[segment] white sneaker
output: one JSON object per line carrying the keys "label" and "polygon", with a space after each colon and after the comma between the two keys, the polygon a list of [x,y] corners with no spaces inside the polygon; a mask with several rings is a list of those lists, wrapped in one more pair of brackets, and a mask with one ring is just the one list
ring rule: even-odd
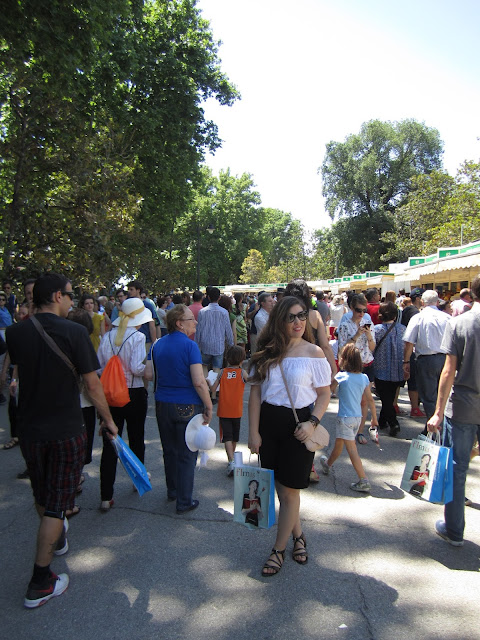
{"label": "white sneaker", "polygon": [[329,475],[331,468],[328,464],[328,459],[326,455],[321,455],[320,458],[320,462],[322,467],[322,471],[324,475]]}
{"label": "white sneaker", "polygon": [[232,477],[234,473],[234,470],[235,466],[234,461],[229,461],[227,466],[227,470],[226,473],[228,477]]}
{"label": "white sneaker", "polygon": [[35,608],[42,605],[52,598],[59,596],[67,589],[69,583],[69,579],[68,575],[63,573],[58,575],[58,576],[52,573],[46,585],[29,585],[26,596],[24,600],[24,606],[27,608]]}
{"label": "white sneaker", "polygon": [[100,510],[103,512],[107,512],[113,506],[114,502],[113,498],[109,501],[102,501],[100,506]]}

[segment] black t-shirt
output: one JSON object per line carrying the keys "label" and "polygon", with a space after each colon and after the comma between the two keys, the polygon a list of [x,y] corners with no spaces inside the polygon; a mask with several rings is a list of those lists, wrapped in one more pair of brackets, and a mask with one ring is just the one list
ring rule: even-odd
{"label": "black t-shirt", "polygon": [[405,327],[409,325],[408,324],[411,318],[418,313],[419,313],[419,311],[417,307],[413,305],[409,305],[402,310],[401,322]]}
{"label": "black t-shirt", "polygon": [[[68,439],[82,433],[84,429],[83,418],[80,403],[78,385],[74,375],[60,357],[54,352],[35,328],[30,319],[8,327],[6,334],[7,344],[12,363],[18,365],[19,387],[18,420],[19,431],[22,439],[33,441],[47,441]],[[100,367],[94,348],[85,327],[50,313],[37,313],[36,317],[46,331],[75,366],[80,375],[94,371]]]}

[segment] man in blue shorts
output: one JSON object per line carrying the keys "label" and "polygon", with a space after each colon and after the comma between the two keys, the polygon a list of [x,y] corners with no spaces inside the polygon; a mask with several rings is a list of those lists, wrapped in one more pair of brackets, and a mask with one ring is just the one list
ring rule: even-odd
{"label": "man in blue shorts", "polygon": [[[37,279],[33,291],[33,302],[36,308],[35,316],[8,328],[6,336],[9,353],[20,381],[17,419],[20,445],[28,470],[40,523],[37,535],[37,549],[33,571],[24,602],[26,608],[34,608],[63,593],[69,585],[68,574],[55,575],[49,568],[54,555],[62,555],[68,551],[66,511],[72,510],[85,456],[86,433],[80,404],[78,376],[81,376],[89,396],[103,418],[103,425],[112,437],[117,434],[96,370],[100,367],[86,328],[66,319],[73,300],[72,284],[64,276],[50,273]],[[61,356],[61,352],[71,363],[69,365]],[[57,347],[48,343],[49,336]]]}
{"label": "man in blue shorts", "polygon": [[[210,304],[199,311],[197,321],[198,323],[195,335],[195,339],[200,349],[202,357],[202,363],[205,376],[210,368],[217,372],[219,372],[223,365],[223,356],[226,342],[229,346],[234,344],[233,334],[228,313],[225,309],[219,306],[218,301],[220,297],[220,290],[215,287],[211,287],[209,292]],[[212,393],[212,401],[216,403],[216,394]]]}

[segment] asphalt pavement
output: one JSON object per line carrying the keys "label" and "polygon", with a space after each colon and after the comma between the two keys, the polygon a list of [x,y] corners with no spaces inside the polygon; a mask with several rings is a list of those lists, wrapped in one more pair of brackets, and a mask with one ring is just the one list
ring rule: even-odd
{"label": "asphalt pavement", "polygon": [[[443,516],[443,508],[406,495],[399,487],[411,439],[421,431],[423,420],[400,417],[401,431],[397,439],[381,433],[379,447],[371,442],[359,448],[372,488],[371,495],[355,494],[348,485],[357,479],[345,451],[335,465],[331,475],[302,492],[301,514],[309,552],[308,565],[300,566],[291,560],[291,542],[281,572],[274,577],[262,578],[260,572],[275,538],[275,529],[251,531],[233,521],[233,479],[226,477],[226,456],[220,442],[210,453],[207,467],[196,470],[194,498],[201,500],[198,510],[177,516],[174,503],[167,502],[161,449],[151,393],[146,428],[146,465],[152,476],[153,490],[139,498],[122,468],[118,466],[114,507],[107,513],[100,513],[99,475],[100,437],[96,438],[93,462],[85,468],[86,480],[78,502],[82,512],[70,520],[69,552],[51,563],[55,573],[68,572],[71,584],[65,593],[35,610],[24,609],[23,600],[32,569],[38,523],[28,480],[15,479],[24,466],[19,447],[8,451],[0,450],[0,556],[4,586],[0,596],[0,635],[6,639],[133,640],[194,638],[200,640],[340,639],[357,640],[474,640],[480,637],[477,611],[480,558],[480,459],[473,460],[466,490],[475,505],[466,509],[465,546],[455,549],[434,534],[434,522]],[[332,399],[322,424],[330,431],[333,443],[338,400]],[[239,449],[248,463],[246,392]],[[6,406],[0,407],[0,443],[10,439]],[[404,391],[399,406],[410,409]],[[218,432],[217,417],[211,425]]]}

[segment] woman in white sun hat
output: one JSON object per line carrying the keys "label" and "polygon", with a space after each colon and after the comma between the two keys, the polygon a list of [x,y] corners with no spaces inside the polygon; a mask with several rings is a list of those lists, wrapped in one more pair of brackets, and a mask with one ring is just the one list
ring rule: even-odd
{"label": "woman in white sun hat", "polygon": [[[118,355],[121,361],[127,384],[130,400],[124,407],[110,407],[111,414],[121,437],[125,420],[127,425],[128,439],[130,448],[140,461],[144,462],[145,447],[144,442],[144,428],[147,410],[147,394],[142,377],[145,370],[145,335],[137,329],[142,325],[152,321],[152,314],[144,305],[140,298],[128,298],[123,303],[120,309],[118,318],[114,320],[112,330],[103,335],[97,355],[101,366],[100,373],[105,367],[109,359],[114,355]],[[117,457],[109,439],[104,436],[104,440],[100,468],[101,494],[101,511],[108,511],[113,504],[113,490],[116,474]]]}

